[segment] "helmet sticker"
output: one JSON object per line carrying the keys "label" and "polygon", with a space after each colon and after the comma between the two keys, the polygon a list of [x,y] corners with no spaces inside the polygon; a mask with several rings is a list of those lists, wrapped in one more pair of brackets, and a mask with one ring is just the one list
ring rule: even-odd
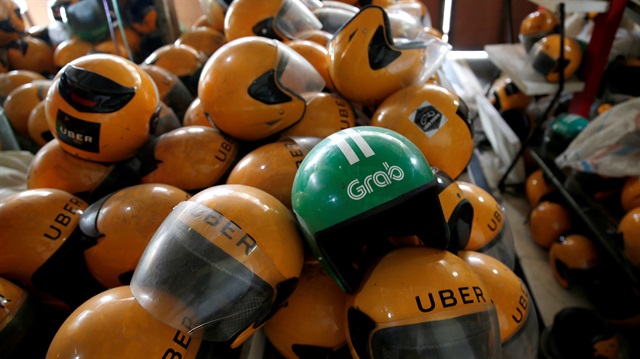
{"label": "helmet sticker", "polygon": [[438,131],[442,127],[448,122],[448,119],[434,106],[427,101],[424,101],[417,109],[410,114],[408,118],[413,122],[420,127],[423,132],[431,139]]}
{"label": "helmet sticker", "polygon": [[89,122],[74,117],[60,110],[59,109],[56,118],[56,130],[59,140],[71,146],[87,152],[98,153],[100,152],[99,147],[101,124]]}
{"label": "helmet sticker", "polygon": [[[372,149],[360,134],[352,129],[346,129],[342,132],[354,141],[358,147],[367,158],[376,155]],[[359,157],[357,155],[343,137],[339,136],[334,136],[337,145],[343,154],[347,159],[351,166],[359,161]]]}

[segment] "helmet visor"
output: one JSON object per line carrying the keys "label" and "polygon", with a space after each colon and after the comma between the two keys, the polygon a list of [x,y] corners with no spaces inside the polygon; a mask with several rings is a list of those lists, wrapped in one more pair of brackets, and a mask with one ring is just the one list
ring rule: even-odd
{"label": "helmet visor", "polygon": [[309,8],[306,7],[302,1],[284,0],[282,5],[275,16],[275,26],[282,34],[291,39],[300,38],[300,34],[313,30],[319,30],[322,28],[322,24]]}
{"label": "helmet visor", "polygon": [[529,306],[529,310],[524,313],[516,311],[511,319],[516,320],[524,320],[522,327],[502,344],[502,353],[504,358],[538,358],[539,331],[537,313],[534,302],[531,300],[526,304]]}
{"label": "helmet visor", "polygon": [[500,337],[497,316],[494,303],[483,305],[484,310],[476,312],[439,320],[414,323],[405,323],[397,322],[387,323],[381,328],[374,330],[370,336],[370,350],[372,358],[495,358],[500,357]]}
{"label": "helmet visor", "polygon": [[278,84],[286,90],[286,92],[294,94],[304,99],[308,104],[319,93],[325,88],[325,82],[319,72],[314,68],[312,64],[294,50],[283,43],[277,42],[278,51],[278,62],[274,67],[276,70],[275,77]]}
{"label": "helmet visor", "polygon": [[131,283],[131,290],[139,304],[161,321],[177,329],[187,327],[191,336],[211,341],[224,342],[232,339],[253,324],[258,323],[271,310],[276,298],[276,291],[272,283],[284,283],[284,278],[253,238],[221,213],[195,202],[184,201],[177,205],[161,225],[147,247],[134,273]]}
{"label": "helmet visor", "polygon": [[501,230],[488,244],[477,251],[491,256],[497,259],[512,270],[515,268],[515,246],[513,236],[513,232],[511,228],[510,223],[504,212],[505,216],[505,220]]}

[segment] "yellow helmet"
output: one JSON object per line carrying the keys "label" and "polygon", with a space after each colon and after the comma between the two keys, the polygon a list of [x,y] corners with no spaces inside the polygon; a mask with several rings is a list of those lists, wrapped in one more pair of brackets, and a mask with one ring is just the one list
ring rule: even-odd
{"label": "yellow helmet", "polygon": [[307,108],[301,120],[280,133],[280,137],[313,137],[324,138],[343,129],[355,127],[355,112],[352,105],[338,94],[332,93],[321,92],[312,100],[308,103]]}

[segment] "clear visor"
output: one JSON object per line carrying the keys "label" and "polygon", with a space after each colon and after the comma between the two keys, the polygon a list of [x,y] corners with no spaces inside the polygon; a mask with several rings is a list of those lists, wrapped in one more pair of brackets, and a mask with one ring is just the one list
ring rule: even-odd
{"label": "clear visor", "polygon": [[422,4],[417,3],[413,2],[398,3],[385,7],[385,10],[389,13],[395,13],[401,11],[406,13],[410,15],[423,25],[423,27],[431,27],[432,25],[430,17],[428,14],[423,14],[424,9]]}
{"label": "clear visor", "polygon": [[482,309],[474,313],[457,315],[452,311],[465,312],[465,308],[461,308],[447,311],[448,316],[453,313],[453,317],[428,322],[408,323],[397,322],[385,323],[384,327],[373,331],[370,336],[370,349],[372,358],[398,359],[421,358],[500,358],[500,341],[499,326],[495,307],[493,303],[478,306]]}
{"label": "clear visor", "polygon": [[325,82],[323,78],[313,65],[301,55],[291,48],[283,43],[277,41],[277,49],[278,53],[277,58],[278,63],[274,67],[276,71],[275,75],[277,83],[290,94],[294,94],[305,99],[307,103],[311,102],[315,96],[323,90],[325,86]]}
{"label": "clear visor", "polygon": [[505,212],[505,219],[503,227],[493,240],[483,247],[477,250],[480,252],[497,259],[508,267],[509,269],[514,270],[515,266],[515,247],[512,228]]}
{"label": "clear visor", "polygon": [[196,202],[184,201],[177,205],[158,229],[142,256],[131,281],[131,289],[135,298],[143,308],[163,322],[177,329],[189,328],[188,334],[207,340],[221,342],[228,341],[252,325],[259,322],[272,308],[276,295],[273,283],[280,283],[285,280],[268,257],[248,233],[222,214]]}
{"label": "clear visor", "polygon": [[322,7],[324,8],[315,9],[313,12],[314,14],[322,24],[322,30],[333,34],[352,18],[356,13],[350,10],[340,8],[332,7]]}
{"label": "clear visor", "polygon": [[300,34],[309,31],[322,29],[322,25],[310,9],[301,1],[285,0],[279,10],[275,17],[274,25],[280,33],[290,39],[303,38]]}
{"label": "clear visor", "polygon": [[[526,318],[521,319],[525,321],[521,328],[502,344],[502,358],[508,358],[531,359],[538,359],[539,331],[537,313],[534,302],[531,300],[531,296],[529,296],[528,309],[526,312]],[[514,320],[517,316],[514,313]],[[526,286],[523,282],[522,286]]]}

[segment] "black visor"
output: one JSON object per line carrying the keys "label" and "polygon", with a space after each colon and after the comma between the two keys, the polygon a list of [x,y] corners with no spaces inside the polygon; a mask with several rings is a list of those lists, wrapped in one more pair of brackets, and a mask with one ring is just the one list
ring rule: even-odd
{"label": "black visor", "polygon": [[122,108],[128,104],[134,96],[137,89],[123,86],[108,78],[90,71],[70,65],[66,67],[60,78],[58,86],[58,90],[63,99],[69,103],[73,108],[80,112],[101,113],[112,113]]}

